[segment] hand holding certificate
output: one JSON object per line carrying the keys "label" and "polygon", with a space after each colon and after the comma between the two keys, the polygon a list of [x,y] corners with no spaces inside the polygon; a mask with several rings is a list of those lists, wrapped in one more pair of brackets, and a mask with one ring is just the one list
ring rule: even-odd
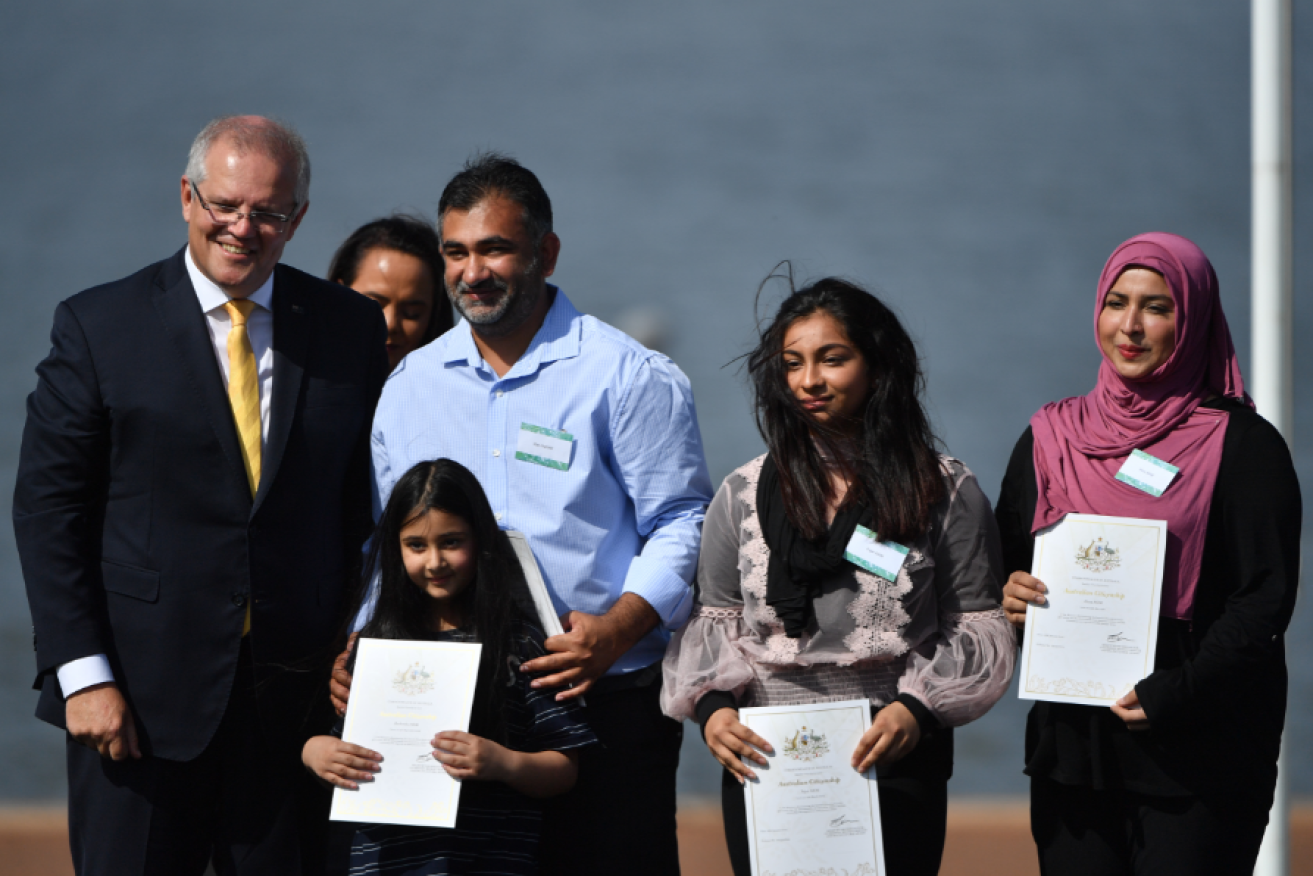
{"label": "hand holding certificate", "polygon": [[461,785],[434,759],[431,741],[438,731],[468,730],[481,649],[479,644],[361,639],[342,739],[383,754],[382,768],[373,782],[362,783],[357,790],[335,789],[330,818],[334,820],[444,827],[454,827]]}
{"label": "hand holding certificate", "polygon": [[768,766],[756,765],[756,779],[746,782],[744,788],[750,854],[753,876],[809,876],[813,874],[846,873],[850,876],[881,876],[885,873],[877,788],[874,772],[858,773],[849,761],[870,724],[870,704],[867,699],[807,705],[740,709],[740,721],[765,740],[775,749]]}
{"label": "hand holding certificate", "polygon": [[1153,671],[1166,547],[1166,524],[1162,521],[1068,513],[1060,522],[1036,536],[1032,574],[1047,586],[1045,603],[1027,607],[1020,671],[1020,698],[1110,707]]}

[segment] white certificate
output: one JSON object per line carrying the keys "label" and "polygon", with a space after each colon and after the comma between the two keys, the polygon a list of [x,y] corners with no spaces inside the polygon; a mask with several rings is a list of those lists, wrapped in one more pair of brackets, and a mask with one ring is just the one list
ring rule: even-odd
{"label": "white certificate", "polygon": [[740,709],[739,720],[774,747],[768,768],[746,761],[759,778],[745,782],[745,805],[753,876],[815,876],[844,873],[848,876],[885,876],[877,787],[874,770],[859,775],[849,763],[859,741],[871,723],[871,708],[868,699],[807,705]]}
{"label": "white certificate", "polygon": [[330,818],[334,820],[454,828],[461,784],[449,776],[432,754],[431,740],[439,731],[468,730],[482,645],[470,643],[407,641],[361,638],[357,643],[357,655],[342,739],[383,754],[382,765],[373,782],[360,782],[357,790],[335,788]]}
{"label": "white certificate", "polygon": [[563,634],[563,628],[540,570],[526,535],[516,530],[506,530],[505,532],[520,563],[543,631],[549,637]]}
{"label": "white certificate", "polygon": [[1069,513],[1063,520],[1036,536],[1032,574],[1047,586],[1046,604],[1028,606],[1020,670],[1021,699],[1110,706],[1153,671],[1167,537],[1166,522],[1160,521]]}

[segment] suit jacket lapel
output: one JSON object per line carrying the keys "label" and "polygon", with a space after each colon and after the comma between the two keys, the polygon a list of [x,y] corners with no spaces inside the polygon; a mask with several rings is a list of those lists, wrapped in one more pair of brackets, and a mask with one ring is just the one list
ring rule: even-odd
{"label": "suit jacket lapel", "polygon": [[180,252],[168,261],[156,279],[153,302],[165,331],[175,348],[185,376],[223,452],[231,478],[242,494],[250,496],[234,419],[205,319]]}
{"label": "suit jacket lapel", "polygon": [[258,511],[274,480],[282,460],[304,381],[304,366],[311,333],[310,303],[304,289],[279,265],[275,270],[273,302],[274,328],[273,340],[274,354],[273,393],[268,437],[262,458],[260,483],[252,510],[252,516]]}

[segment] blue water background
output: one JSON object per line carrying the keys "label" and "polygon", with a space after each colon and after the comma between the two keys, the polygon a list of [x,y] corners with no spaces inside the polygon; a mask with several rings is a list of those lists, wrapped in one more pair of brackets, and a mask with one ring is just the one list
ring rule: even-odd
{"label": "blue water background", "polygon": [[[1088,390],[1099,358],[1091,339],[1092,290],[1103,260],[1117,243],[1138,231],[1171,230],[1194,238],[1214,261],[1242,363],[1249,363],[1249,27],[1247,3],[1125,0],[1086,3],[932,0],[914,4],[739,2],[602,3],[254,2],[216,4],[150,2],[10,4],[0,36],[1,186],[0,223],[0,507],[6,515],[24,411],[56,302],[82,288],[125,275],[183,245],[177,186],[189,140],[211,116],[237,111],[280,115],[300,127],[315,160],[311,208],[285,260],[320,273],[337,243],[358,224],[397,208],[432,213],[444,181],[476,147],[509,150],[537,172],[553,197],[563,249],[556,278],[581,309],[622,324],[643,309],[671,327],[664,347],[692,378],[714,479],[761,451],[733,359],[751,344],[755,286],[784,257],[804,276],[843,274],[880,291],[908,323],[926,360],[933,417],[945,442],[995,497],[1007,455],[1030,414],[1044,402]],[[0,799],[56,799],[63,795],[62,735],[35,720],[29,619],[10,528],[0,525],[0,748],[10,753]],[[1313,330],[1313,253],[1308,245],[1313,154],[1313,20],[1300,4],[1296,21],[1296,339]],[[1011,696],[959,736],[954,794],[1023,794],[1020,766],[1024,707]],[[1304,604],[1291,631],[1290,776],[1297,795],[1313,795],[1313,621]],[[1305,484],[1310,484],[1313,356],[1297,348],[1296,459]],[[680,777],[684,794],[713,794],[716,770],[692,731]],[[1245,702],[1236,691],[1237,736],[1243,736]]]}

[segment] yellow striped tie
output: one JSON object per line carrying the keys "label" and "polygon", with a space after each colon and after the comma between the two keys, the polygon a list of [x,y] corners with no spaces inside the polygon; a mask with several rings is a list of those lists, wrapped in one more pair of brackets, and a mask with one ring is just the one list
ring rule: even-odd
{"label": "yellow striped tie", "polygon": [[[232,323],[227,340],[229,363],[228,395],[238,430],[244,464],[252,497],[257,493],[261,468],[261,422],[257,367],[246,325],[248,317],[256,305],[248,300],[230,300],[225,306]],[[249,633],[251,624],[251,609],[248,601],[243,629],[243,637]]]}

